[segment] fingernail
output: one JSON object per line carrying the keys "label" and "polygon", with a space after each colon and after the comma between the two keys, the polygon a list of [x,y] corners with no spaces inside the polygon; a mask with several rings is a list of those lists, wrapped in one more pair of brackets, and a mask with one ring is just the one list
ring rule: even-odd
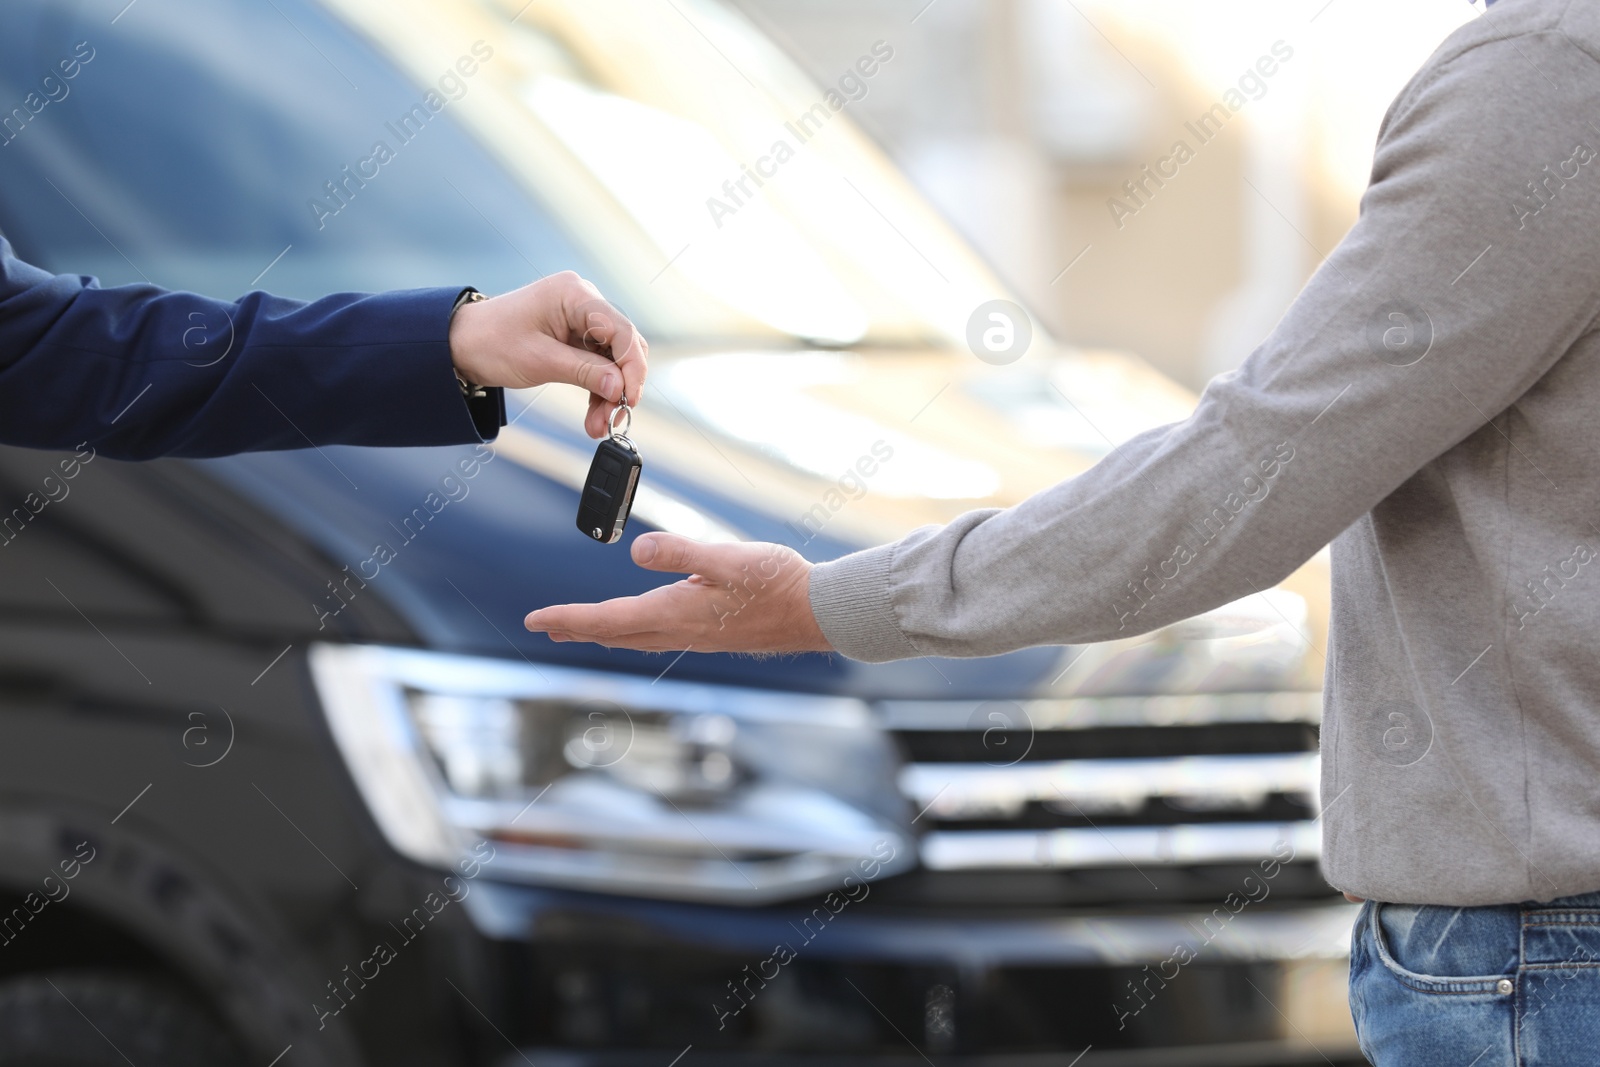
{"label": "fingernail", "polygon": [[616,400],[620,391],[620,376],[615,372],[606,372],[602,377],[600,385],[601,395],[609,400]]}
{"label": "fingernail", "polygon": [[653,539],[640,539],[635,543],[634,554],[637,562],[641,564],[647,564],[653,561],[657,553],[657,545]]}

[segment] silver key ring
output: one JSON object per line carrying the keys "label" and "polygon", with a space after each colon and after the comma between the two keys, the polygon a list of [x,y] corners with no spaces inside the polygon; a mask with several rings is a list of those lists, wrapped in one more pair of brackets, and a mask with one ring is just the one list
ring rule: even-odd
{"label": "silver key ring", "polygon": [[[631,406],[627,403],[625,394],[620,404],[614,409],[609,418],[608,428],[610,437],[625,439],[628,432],[631,427]],[[626,415],[626,421],[621,431],[617,430],[617,419],[619,415]]]}

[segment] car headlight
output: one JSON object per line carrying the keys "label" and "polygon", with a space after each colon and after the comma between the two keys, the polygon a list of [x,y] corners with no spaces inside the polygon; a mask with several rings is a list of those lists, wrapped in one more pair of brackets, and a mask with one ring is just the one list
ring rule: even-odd
{"label": "car headlight", "polygon": [[394,849],[419,862],[449,867],[480,837],[498,846],[492,868],[502,878],[637,895],[756,904],[837,887],[845,877],[881,877],[913,863],[905,803],[894,786],[899,759],[862,701],[689,683],[394,648],[318,645],[309,652],[311,669],[335,740],[375,820]]}

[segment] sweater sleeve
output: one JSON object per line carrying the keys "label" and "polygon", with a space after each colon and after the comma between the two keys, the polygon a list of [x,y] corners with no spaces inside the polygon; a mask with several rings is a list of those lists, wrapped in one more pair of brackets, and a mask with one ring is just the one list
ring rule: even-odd
{"label": "sweater sleeve", "polygon": [[1101,641],[1146,632],[1272,586],[1436,458],[1482,428],[1526,392],[1594,323],[1600,279],[1600,135],[1588,121],[1600,96],[1600,66],[1559,33],[1531,33],[1479,43],[1430,62],[1397,99],[1384,124],[1358,222],[1242,368],[1213,380],[1190,419],[1138,436],[1082,475],[1004,510],[980,511],[814,568],[809,594],[819,625],[834,647],[858,660],[988,655],[1033,645]]}
{"label": "sweater sleeve", "polygon": [[102,289],[91,278],[53,275],[19,261],[0,237],[0,443],[67,450],[86,442],[113,458],[142,459],[165,455],[194,457],[331,444],[428,445],[477,442],[493,437],[505,420],[502,390],[466,402],[455,380],[448,342],[449,319],[460,288],[334,295],[307,304],[255,291],[232,303],[142,285]]}

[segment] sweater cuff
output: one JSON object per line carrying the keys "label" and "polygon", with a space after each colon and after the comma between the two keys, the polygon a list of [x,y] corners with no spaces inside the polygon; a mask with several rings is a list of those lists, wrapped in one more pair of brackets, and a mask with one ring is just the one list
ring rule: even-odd
{"label": "sweater cuff", "polygon": [[832,647],[850,658],[867,662],[881,662],[922,656],[898,625],[893,605],[892,566],[897,545],[889,544],[865,550],[812,567],[809,580],[809,601],[817,623]]}

